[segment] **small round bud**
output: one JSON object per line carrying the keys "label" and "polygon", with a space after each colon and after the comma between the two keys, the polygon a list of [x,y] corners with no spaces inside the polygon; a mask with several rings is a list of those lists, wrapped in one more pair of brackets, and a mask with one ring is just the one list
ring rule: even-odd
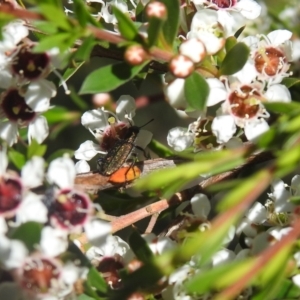
{"label": "small round bud", "polygon": [[127,62],[131,65],[139,65],[150,58],[149,55],[145,49],[140,45],[133,45],[131,46],[130,46],[126,49],[124,57]]}
{"label": "small round bud", "polygon": [[158,1],[154,1],[154,2],[149,3],[146,9],[146,14],[148,18],[156,17],[155,18],[166,20],[165,19],[167,18],[167,10],[165,4],[162,3]]}
{"label": "small round bud", "polygon": [[111,97],[109,93],[98,93],[93,96],[92,101],[95,107],[100,107],[104,106],[108,104],[113,101],[112,100]]}
{"label": "small round bud", "polygon": [[171,73],[178,78],[184,78],[190,75],[194,70],[194,64],[192,60],[186,56],[182,55],[178,55],[174,57],[173,57],[171,61],[170,60],[169,68]]}
{"label": "small round bud", "polygon": [[192,38],[190,39],[185,41],[180,45],[179,50],[180,54],[184,55],[189,58],[195,63],[198,63],[205,58],[206,54],[206,49],[204,45],[201,41],[196,38]]}

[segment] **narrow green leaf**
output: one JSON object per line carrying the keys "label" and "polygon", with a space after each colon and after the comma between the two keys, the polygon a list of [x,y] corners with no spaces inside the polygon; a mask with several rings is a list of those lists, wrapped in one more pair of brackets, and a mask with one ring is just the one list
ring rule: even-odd
{"label": "narrow green leaf", "polygon": [[115,64],[106,66],[95,71],[88,75],[82,85],[80,90],[80,94],[98,93],[103,92],[108,92],[113,90],[125,83],[131,79],[139,73],[145,66],[147,62],[141,65],[137,66],[131,66],[123,62]]}
{"label": "narrow green leaf", "polygon": [[87,8],[85,1],[79,0],[73,0],[73,5],[74,11],[76,18],[81,26],[81,27],[85,28],[85,26],[89,23],[97,27],[102,27],[100,23],[99,24],[91,14]]}
{"label": "narrow green leaf", "polygon": [[91,34],[90,36],[87,36],[83,41],[81,45],[77,50],[75,53],[74,58],[74,60],[84,61],[88,61],[90,59],[90,55],[92,50],[96,43],[94,38]]}
{"label": "narrow green leaf", "polygon": [[138,259],[145,263],[151,260],[153,256],[153,254],[148,245],[145,239],[142,238],[140,234],[136,231],[134,230],[130,236],[129,239],[129,243],[130,247]]}
{"label": "narrow green leaf", "polygon": [[118,21],[118,28],[121,34],[126,40],[130,41],[134,41],[134,40],[138,41],[139,39],[139,35],[138,30],[135,26],[131,19],[119,9],[115,6],[114,5],[113,10],[114,14]]}
{"label": "narrow green leaf", "polygon": [[96,290],[101,292],[104,293],[107,291],[107,285],[104,279],[94,267],[91,267],[89,270],[87,278],[88,283],[92,286],[91,287],[96,289]]}
{"label": "narrow green leaf", "polygon": [[168,15],[167,19],[163,26],[163,29],[164,37],[167,43],[173,48],[173,43],[177,35],[179,26],[180,3],[180,1],[178,0],[161,0],[159,1],[165,4],[167,9]]}
{"label": "narrow green leaf", "polygon": [[166,157],[170,156],[175,155],[175,153],[167,147],[161,143],[156,140],[152,139],[149,145],[148,144],[148,148],[152,151],[157,155],[160,157]]}
{"label": "narrow green leaf", "polygon": [[290,78],[285,78],[282,80],[282,84],[286,86],[288,88],[289,88],[300,83],[300,79],[298,78],[288,77]]}
{"label": "narrow green leaf", "polygon": [[40,241],[42,228],[43,228],[42,224],[34,222],[26,222],[15,229],[12,234],[11,238],[14,239],[20,240],[25,244],[29,251],[31,251],[35,250]]}
{"label": "narrow green leaf", "polygon": [[231,36],[226,39],[225,48],[227,52],[231,49],[237,44],[237,39],[233,36]]}
{"label": "narrow green leaf", "polygon": [[199,273],[186,283],[185,286],[188,292],[193,293],[197,293],[201,294],[205,293],[214,289],[218,289],[223,288],[233,283],[238,279],[245,273],[246,273],[253,263],[253,259],[249,259],[242,261],[236,261],[230,262],[224,265],[217,266],[207,271]]}
{"label": "narrow green leaf", "polygon": [[85,294],[80,294],[77,298],[77,300],[93,300],[95,299]]}
{"label": "narrow green leaf", "polygon": [[76,111],[71,111],[67,109],[64,107],[58,106],[56,106],[50,110],[49,110],[43,114],[46,118],[49,124],[52,124],[64,121],[72,121],[78,119],[80,116],[80,112]]}
{"label": "narrow green leaf", "polygon": [[275,113],[279,113],[286,114],[294,113],[295,111],[299,111],[300,113],[300,103],[298,102],[293,102],[295,101],[288,103],[278,102],[274,102],[264,103],[265,108],[266,106],[267,111],[271,111]]}
{"label": "narrow green leaf", "polygon": [[148,46],[149,48],[155,45],[161,32],[162,27],[164,23],[164,21],[160,19],[155,18],[151,18],[149,21],[149,24],[147,32],[148,34]]}
{"label": "narrow green leaf", "polygon": [[[67,81],[84,65],[85,61],[83,61],[77,64],[75,65],[77,66],[67,68],[64,74],[63,73],[63,78],[66,82]],[[62,81],[60,81],[59,84],[60,87],[62,85]]]}
{"label": "narrow green leaf", "polygon": [[230,49],[222,63],[220,70],[220,74],[223,75],[231,75],[241,70],[246,63],[249,56],[250,50],[248,46],[246,44],[242,43],[237,43],[235,46]]}
{"label": "narrow green leaf", "polygon": [[204,110],[206,106],[206,102],[209,92],[209,87],[206,81],[198,72],[194,71],[189,77],[185,79],[184,87],[184,91],[185,97],[190,107],[194,108],[195,109]]}
{"label": "narrow green leaf", "polygon": [[40,144],[34,139],[32,139],[31,143],[28,147],[27,152],[27,158],[30,159],[34,156],[40,156],[42,157],[45,153],[47,149],[47,146],[45,145]]}
{"label": "narrow green leaf", "polygon": [[20,170],[21,170],[24,165],[25,165],[26,161],[25,155],[13,149],[10,149],[8,152],[8,156],[11,162]]}
{"label": "narrow green leaf", "polygon": [[54,35],[45,37],[33,48],[33,52],[43,52],[53,48],[54,46],[58,48],[63,52],[69,49],[73,44],[77,38],[77,35],[71,32],[64,32],[66,33],[61,33]]}
{"label": "narrow green leaf", "polygon": [[39,2],[38,8],[45,18],[55,25],[51,25],[54,26],[59,27],[64,30],[69,31],[72,27],[66,15],[63,10],[58,7],[55,6],[50,4]]}

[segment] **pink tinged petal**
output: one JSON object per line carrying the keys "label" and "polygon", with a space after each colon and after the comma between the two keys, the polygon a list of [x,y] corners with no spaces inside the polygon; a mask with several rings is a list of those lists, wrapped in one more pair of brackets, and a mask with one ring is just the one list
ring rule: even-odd
{"label": "pink tinged petal", "polygon": [[87,164],[86,160],[81,160],[79,161],[75,164],[75,166],[76,174],[90,172],[90,167],[88,163]]}
{"label": "pink tinged petal", "polygon": [[126,116],[130,118],[129,119],[132,119],[135,115],[136,106],[134,98],[128,95],[122,95],[118,100],[116,103],[116,113],[120,121],[124,121],[128,120],[128,118],[126,118]]}
{"label": "pink tinged petal", "polygon": [[236,255],[235,254],[233,251],[226,249],[222,249],[212,256],[212,265],[215,266],[219,266],[227,263],[234,260]]}
{"label": "pink tinged petal", "polygon": [[74,152],[74,155],[76,159],[79,159],[88,161],[90,160],[99,153],[102,153],[102,151],[100,151],[100,146],[94,143],[90,140],[88,140],[86,141],[80,145],[79,149]]}
{"label": "pink tinged petal", "polygon": [[258,120],[246,122],[244,130],[246,136],[249,141],[253,141],[263,134],[269,130],[269,126],[267,122],[263,119],[256,119]]}
{"label": "pink tinged petal", "polygon": [[179,78],[177,79],[176,79],[168,85],[166,86],[165,91],[166,96],[171,106],[175,107],[173,108],[178,108],[183,109],[187,107],[187,103],[184,94],[184,86],[185,80],[180,78]]}
{"label": "pink tinged petal", "polygon": [[56,159],[51,162],[48,169],[47,178],[49,183],[52,184],[57,184],[61,189],[65,188],[69,188],[73,187],[76,174],[74,163],[70,158],[66,157],[62,157]]}
{"label": "pink tinged petal", "polygon": [[250,223],[260,224],[267,220],[267,211],[265,207],[260,203],[259,202],[255,202],[254,204],[248,212],[247,211],[246,217],[249,219]]}
{"label": "pink tinged petal", "polygon": [[237,8],[240,13],[246,18],[252,20],[258,18],[261,12],[261,7],[256,1],[250,0],[242,0],[238,2],[237,3],[234,7]]}
{"label": "pink tinged petal", "polygon": [[30,145],[32,139],[34,138],[40,144],[45,140],[49,133],[49,129],[48,125],[47,120],[44,116],[39,116],[35,118],[35,120],[30,123],[28,129],[28,140]]}
{"label": "pink tinged petal", "polygon": [[136,145],[144,149],[145,149],[150,142],[151,142],[153,135],[150,131],[144,130],[140,130],[140,131],[135,142]]}
{"label": "pink tinged petal", "polygon": [[86,223],[84,227],[87,238],[89,242],[93,245],[97,247],[99,247],[103,246],[106,242],[107,237],[111,232],[112,227],[110,223],[97,219],[90,220],[92,221]]}
{"label": "pink tinged petal", "polygon": [[190,134],[186,128],[177,127],[172,129],[171,129],[168,134],[167,139],[168,145],[174,149],[176,151],[180,152],[186,149],[191,146],[192,146],[193,142],[193,136],[191,133]]}
{"label": "pink tinged petal", "polygon": [[108,117],[106,112],[100,109],[95,109],[86,112],[82,115],[81,120],[82,125],[89,129],[93,130],[98,129],[102,129],[103,131],[108,124]]}
{"label": "pink tinged petal", "polygon": [[37,195],[31,192],[28,192],[22,202],[19,208],[16,213],[16,218],[18,223],[24,223],[30,221],[32,221],[40,223],[46,223],[48,219],[48,212],[47,208],[43,203],[41,200],[42,196]]}
{"label": "pink tinged petal", "polygon": [[204,44],[199,40],[195,38],[190,38],[192,39],[187,40],[180,45],[179,50],[180,54],[184,55],[188,57],[195,63],[197,63],[201,61],[206,55],[206,50]]}
{"label": "pink tinged petal", "polygon": [[0,123],[0,137],[7,142],[8,146],[12,146],[13,144],[17,142],[18,134],[18,128],[16,123],[12,123],[8,121],[9,122],[4,122]]}
{"label": "pink tinged petal", "polygon": [[211,209],[211,205],[209,200],[205,194],[196,194],[192,197],[191,202],[192,210],[194,214],[198,217],[202,218],[207,219],[209,213]]}
{"label": "pink tinged petal", "polygon": [[47,80],[43,79],[42,79],[35,82],[30,83],[27,90],[25,94],[25,100],[26,104],[30,107],[36,112],[44,112],[48,110],[50,106],[50,98],[54,97],[56,94],[56,89],[55,85],[51,82]]}
{"label": "pink tinged petal", "polygon": [[298,196],[300,195],[300,175],[296,175],[292,178],[291,182],[291,186],[290,184],[291,190],[293,195]]}
{"label": "pink tinged petal", "polygon": [[20,241],[16,240],[10,240],[4,236],[0,236],[0,260],[3,267],[9,270],[12,269],[20,267],[23,264],[24,260],[28,254],[28,251],[24,244]]}
{"label": "pink tinged petal", "polygon": [[227,96],[227,91],[224,85],[219,79],[215,78],[208,78],[206,80],[208,84],[210,89],[209,94],[207,100],[207,106],[212,106],[220,102],[225,100]]}
{"label": "pink tinged petal", "polygon": [[212,123],[212,130],[217,139],[217,142],[221,144],[224,143],[228,142],[232,137],[236,131],[236,126],[234,120],[231,115],[222,115],[215,117]]}
{"label": "pink tinged petal", "polygon": [[268,100],[268,102],[283,102],[287,103],[291,102],[291,95],[287,87],[283,85],[279,84],[275,84],[270,86],[264,95]]}
{"label": "pink tinged petal", "polygon": [[2,148],[2,151],[0,151],[0,176],[4,175],[6,172],[6,171],[8,164],[8,158],[6,152],[7,151]]}
{"label": "pink tinged petal", "polygon": [[23,184],[28,187],[33,188],[37,187],[41,185],[42,185],[44,178],[44,162],[43,158],[35,156],[33,158],[26,163],[23,167],[21,172],[22,180]]}
{"label": "pink tinged petal", "polygon": [[47,226],[43,228],[41,236],[40,245],[42,251],[45,255],[53,257],[57,256],[65,252],[68,246],[68,237],[67,239],[68,234],[67,232],[62,230],[53,228],[49,226]]}
{"label": "pink tinged petal", "polygon": [[271,44],[276,45],[274,46],[282,44],[286,41],[290,40],[290,39],[292,36],[292,32],[288,31],[290,30],[284,30],[281,29],[270,32],[267,36],[268,38],[271,42]]}

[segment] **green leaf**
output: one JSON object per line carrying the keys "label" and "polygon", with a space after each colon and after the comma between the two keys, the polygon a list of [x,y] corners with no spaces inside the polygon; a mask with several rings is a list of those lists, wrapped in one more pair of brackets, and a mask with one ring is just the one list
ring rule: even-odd
{"label": "green leaf", "polygon": [[89,270],[87,278],[87,280],[90,286],[100,292],[105,293],[107,290],[107,285],[104,279],[94,267],[91,267]]}
{"label": "green leaf", "polygon": [[38,20],[40,21],[34,21],[34,26],[45,34],[52,35],[58,32],[58,28],[55,26],[54,26],[52,22],[48,21],[44,21]]}
{"label": "green leaf", "polygon": [[160,34],[161,34],[161,30],[164,23],[164,21],[160,19],[156,18],[152,17],[154,18],[150,18],[147,32],[148,34],[148,46],[149,48],[155,45],[158,39]]}
{"label": "green leaf", "polygon": [[90,59],[90,55],[92,50],[96,43],[94,38],[95,37],[91,35],[89,36],[88,36],[83,40],[81,45],[77,50],[75,53],[74,58],[74,60],[84,61],[88,61]]}
{"label": "green leaf", "polygon": [[266,107],[267,111],[271,111],[275,113],[289,114],[292,112],[299,111],[300,113],[300,103],[296,102],[285,103],[283,102],[268,102],[263,104]]}
{"label": "green leaf", "polygon": [[138,232],[134,230],[130,236],[129,239],[129,243],[130,247],[138,259],[145,263],[149,261],[153,258],[153,254],[148,245],[145,239],[141,237],[141,236]]}
{"label": "green leaf", "polygon": [[93,300],[96,299],[88,296],[89,295],[84,294],[79,294],[81,295],[77,296],[77,300]]}
{"label": "green leaf", "polygon": [[21,170],[24,165],[25,165],[26,161],[25,155],[13,149],[10,149],[8,152],[8,156],[11,162],[20,170]]}
{"label": "green leaf", "polygon": [[245,273],[249,270],[253,263],[253,259],[248,259],[243,261],[235,261],[227,263],[223,265],[216,266],[209,270],[198,274],[195,276],[184,285],[189,293],[196,293],[203,294],[214,289],[218,289],[223,288],[235,282]]}
{"label": "green leaf", "polygon": [[99,28],[103,28],[102,27],[101,23],[97,22],[95,18],[93,17],[91,12],[88,10],[88,6],[85,3],[85,1],[79,0],[73,0],[73,4],[74,12],[76,16],[76,20],[78,21],[82,28],[85,28],[88,23]]}
{"label": "green leaf", "polygon": [[66,15],[63,10],[58,7],[55,6],[50,4],[39,2],[38,8],[45,18],[51,22],[53,26],[58,27],[66,31],[69,31],[72,27]]}
{"label": "green leaf", "polygon": [[185,97],[190,107],[194,108],[195,109],[204,110],[206,106],[206,103],[209,92],[209,87],[206,81],[198,72],[194,71],[189,77],[185,79],[184,87],[184,91]]}
{"label": "green leaf", "polygon": [[233,36],[231,36],[226,39],[225,48],[227,52],[231,49],[237,44],[237,39]]}
{"label": "green leaf", "polygon": [[234,36],[236,39],[241,35],[244,30],[246,26],[244,26],[242,27],[235,32]]}
{"label": "green leaf", "polygon": [[28,147],[27,152],[27,158],[30,159],[34,156],[38,156],[43,157],[47,149],[47,146],[45,145],[40,144],[34,139],[32,139],[31,143]]}
{"label": "green leaf", "polygon": [[145,66],[147,62],[141,65],[137,66],[131,66],[123,62],[115,64],[106,66],[95,71],[90,74],[86,77],[80,90],[80,94],[98,93],[111,91],[115,89],[128,81],[138,74]]}
{"label": "green leaf", "polygon": [[[85,61],[84,61],[77,64],[75,65],[77,66],[67,68],[64,74],[63,73],[63,78],[66,82],[67,81],[84,65]],[[59,84],[60,87],[62,85],[62,81],[60,81]]]}
{"label": "green leaf", "polygon": [[180,1],[178,0],[160,0],[160,2],[164,3],[166,6],[168,14],[166,22],[163,25],[163,29],[164,37],[167,43],[173,48],[173,43],[177,35],[179,26],[180,3]]}
{"label": "green leaf", "polygon": [[300,83],[300,79],[298,78],[288,77],[290,78],[284,78],[281,83],[287,87],[288,88],[289,88]]}
{"label": "green leaf", "polygon": [[246,44],[242,43],[237,43],[235,46],[230,49],[222,63],[220,70],[220,74],[223,75],[231,75],[241,70],[246,63],[249,56],[250,50],[248,46]]}
{"label": "green leaf", "polygon": [[78,119],[79,117],[80,119],[80,112],[75,111],[71,111],[67,109],[64,107],[59,106],[55,106],[55,107],[48,111],[44,113],[44,115],[46,118],[49,124],[53,124],[64,121],[73,121]]}
{"label": "green leaf", "polygon": [[126,40],[131,41],[136,41],[141,40],[139,37],[139,33],[137,28],[135,26],[131,19],[119,9],[115,6],[114,5],[113,10],[114,14],[118,21],[118,28],[121,34]]}
{"label": "green leaf", "polygon": [[29,251],[31,251],[35,250],[37,245],[39,244],[41,237],[41,232],[43,227],[41,223],[34,222],[30,221],[32,222],[27,222],[21,225],[14,230],[11,237],[12,239],[16,239],[21,241],[25,244]]}
{"label": "green leaf", "polygon": [[63,52],[69,49],[73,44],[78,37],[77,35],[72,32],[63,32],[65,33],[61,33],[54,35],[45,37],[33,48],[33,52],[42,52],[46,51],[55,47],[59,48],[61,52]]}
{"label": "green leaf", "polygon": [[159,142],[156,140],[152,139],[148,146],[148,148],[152,151],[159,157],[168,157],[174,155],[175,155],[175,153],[163,144]]}

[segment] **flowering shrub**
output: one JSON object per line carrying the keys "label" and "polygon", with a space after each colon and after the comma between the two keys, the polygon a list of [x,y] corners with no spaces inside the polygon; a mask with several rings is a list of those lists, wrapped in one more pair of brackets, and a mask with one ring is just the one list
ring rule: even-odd
{"label": "flowering shrub", "polygon": [[[300,299],[300,218],[299,214],[300,178],[298,166],[300,162],[299,45],[299,6],[296,0],[278,2],[247,0],[159,0],[21,1],[7,0],[0,3],[1,38],[0,52],[0,299],[98,300],[103,299],[162,299],[166,300],[197,299]],[[100,68],[95,57],[101,58]]]}

